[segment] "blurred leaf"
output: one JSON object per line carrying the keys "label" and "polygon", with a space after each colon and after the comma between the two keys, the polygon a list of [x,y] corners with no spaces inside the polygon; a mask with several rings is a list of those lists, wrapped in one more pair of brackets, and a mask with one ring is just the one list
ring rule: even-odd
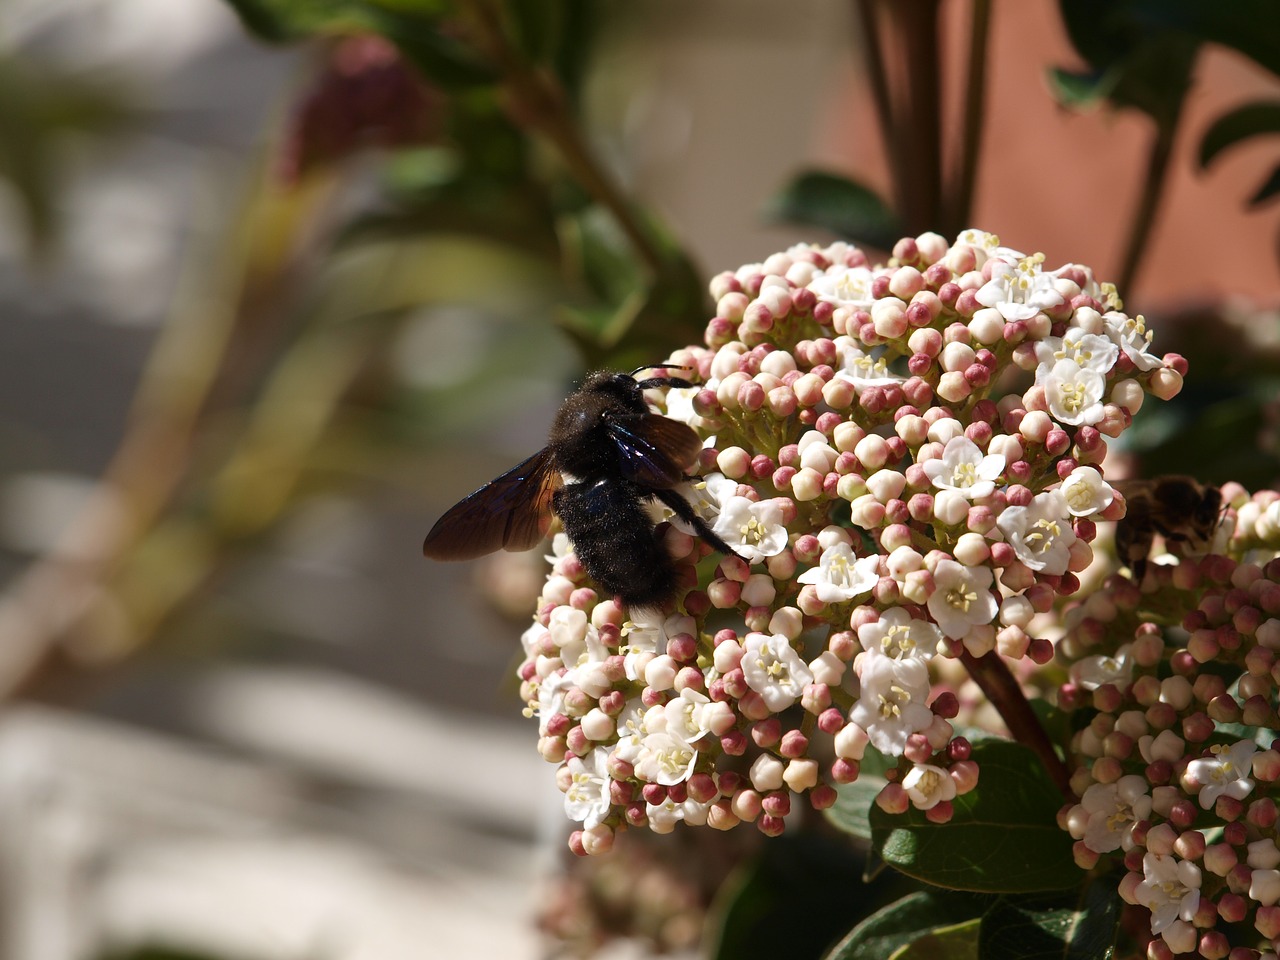
{"label": "blurred leaf", "polygon": [[[989,897],[939,890],[927,890],[911,894],[881,909],[860,923],[825,956],[824,960],[880,960],[892,956],[899,956],[898,951],[938,931],[966,924],[981,917],[991,901]],[[943,953],[934,956],[956,956]]]}
{"label": "blurred leaf", "polygon": [[562,3],[543,0],[506,0],[505,4],[512,26],[511,33],[513,42],[531,63],[546,62],[557,48],[563,19],[567,11]]}
{"label": "blurred leaf", "polygon": [[493,83],[495,74],[469,48],[444,28],[453,5],[435,0],[227,0],[250,31],[269,42],[286,43],[310,37],[366,33],[378,34],[392,42],[431,80],[446,90],[456,90]]}
{"label": "blurred leaf", "polygon": [[840,829],[862,839],[870,840],[872,836],[870,813],[876,797],[888,782],[884,772],[897,765],[896,760],[891,761],[873,747],[868,746],[859,765],[859,775],[856,781],[837,787],[837,802],[824,813],[828,819]]}
{"label": "blurred leaf", "polygon": [[816,226],[830,231],[845,239],[861,242],[885,250],[890,250],[902,231],[896,216],[879,196],[867,187],[838,174],[811,170],[797,174],[769,204],[765,213],[770,219],[805,226]]}
{"label": "blurred leaf", "polygon": [[77,137],[104,133],[123,126],[136,112],[124,91],[102,76],[60,74],[12,59],[0,59],[0,177],[9,182],[22,208],[32,246],[38,251],[46,249],[57,236],[56,199],[60,190],[64,148]]}
{"label": "blurred leaf", "polygon": [[942,825],[929,822],[923,812],[913,808],[900,815],[889,815],[876,806],[870,812],[874,840],[886,862],[904,873],[929,883],[954,889],[990,892],[1022,892],[1060,889],[1078,884],[1081,874],[1073,859],[1071,838],[1057,826],[1056,816],[1063,799],[1032,751],[1022,745],[1008,741],[988,740],[974,744],[972,757],[981,770],[978,787],[954,800],[954,819]]}
{"label": "blurred leaf", "polygon": [[1280,166],[1277,166],[1250,198],[1248,202],[1249,206],[1257,206],[1269,200],[1280,193]]}
{"label": "blurred leaf", "polygon": [[1207,167],[1221,151],[1243,140],[1257,135],[1280,133],[1280,101],[1260,101],[1247,104],[1226,113],[1216,120],[1202,138],[1199,150],[1199,163],[1202,168]]}
{"label": "blurred leaf", "polygon": [[244,957],[209,953],[205,951],[155,945],[149,945],[120,951],[114,951],[102,956],[101,960],[244,960]]}
{"label": "blurred leaf", "polygon": [[1001,897],[981,921],[980,956],[985,960],[1111,960],[1120,919],[1120,901],[1114,877],[1103,876],[1068,895],[1049,897]]}
{"label": "blurred leaf", "polygon": [[1204,0],[1059,0],[1074,46],[1091,62],[1114,61],[1141,38],[1163,33],[1180,33],[1197,42],[1213,42],[1238,50],[1272,72],[1280,75],[1280,20],[1273,0],[1233,0],[1223,3]]}
{"label": "blurred leaf", "polygon": [[818,960],[846,927],[850,913],[858,909],[861,866],[856,856],[845,846],[831,843],[829,838],[804,833],[785,835],[763,845],[758,856],[722,886],[706,925],[708,940],[703,953],[712,960],[775,960],[780,956],[792,960]]}
{"label": "blurred leaf", "polygon": [[1092,108],[1109,96],[1115,81],[1114,75],[1103,72],[1076,72],[1054,67],[1048,69],[1047,74],[1051,92],[1058,103],[1071,109],[1082,110]]}
{"label": "blurred leaf", "polygon": [[1125,436],[1122,446],[1141,457],[1142,476],[1187,472],[1186,450],[1195,448],[1198,457],[1193,473],[1204,482],[1219,483],[1234,479],[1253,489],[1266,488],[1280,475],[1280,458],[1273,447],[1259,442],[1273,428],[1273,416],[1268,409],[1280,394],[1280,378],[1239,376],[1231,380],[1191,379],[1175,400],[1142,410]]}

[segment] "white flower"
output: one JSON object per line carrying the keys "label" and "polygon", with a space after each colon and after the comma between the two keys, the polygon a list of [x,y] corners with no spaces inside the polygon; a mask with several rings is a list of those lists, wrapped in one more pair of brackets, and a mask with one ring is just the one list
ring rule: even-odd
{"label": "white flower", "polygon": [[944,634],[952,639],[963,639],[974,626],[990,623],[996,614],[998,605],[990,590],[993,580],[992,570],[987,566],[966,567],[953,560],[940,560],[934,572],[935,590],[927,602],[928,610]]}
{"label": "white flower", "polygon": [[1044,309],[1062,304],[1063,298],[1054,285],[1055,275],[1042,272],[1043,255],[1037,254],[1019,260],[1015,266],[1001,260],[994,263],[991,272],[991,279],[978,290],[974,297],[984,306],[997,309],[1006,322],[1028,320]]}
{"label": "white flower", "polygon": [[1136,823],[1147,818],[1151,814],[1152,800],[1147,791],[1148,784],[1142,776],[1128,775],[1110,784],[1095,783],[1086,790],[1080,802],[1089,816],[1083,839],[1086,846],[1097,853],[1106,853],[1123,847],[1127,850],[1132,847],[1132,831]]}
{"label": "white flower", "polygon": [[748,686],[760,694],[769,710],[775,714],[792,705],[800,696],[805,686],[813,682],[813,673],[791,646],[788,637],[780,634],[771,636],[760,633],[751,633],[746,636],[741,666]]}
{"label": "white flower", "polygon": [[715,390],[720,382],[716,377],[703,384],[685,388],[673,387],[665,390],[666,416],[685,423],[697,430],[704,425],[704,419],[694,411],[693,400],[703,389]]}
{"label": "white flower", "polygon": [[872,294],[872,283],[874,276],[871,270],[865,267],[850,267],[842,265],[836,265],[818,274],[809,284],[809,288],[821,300],[845,307],[869,309],[874,301]]}
{"label": "white flower", "polygon": [[819,560],[819,565],[804,572],[797,579],[798,583],[814,585],[818,599],[825,604],[840,603],[870,592],[878,581],[878,567],[880,558],[875,555],[858,559],[849,544],[839,543],[824,550]]}
{"label": "white flower", "polygon": [[1062,483],[1059,490],[1066,502],[1068,512],[1074,516],[1087,517],[1106,510],[1114,500],[1114,490],[1106,482],[1096,468],[1088,466],[1079,466],[1074,469]]}
{"label": "white flower", "polygon": [[1119,347],[1107,337],[1087,333],[1077,326],[1067,330],[1063,337],[1050,337],[1036,343],[1035,350],[1040,366],[1037,372],[1037,383],[1041,380],[1042,372],[1052,368],[1061,359],[1071,359],[1083,369],[1089,369],[1105,375],[1110,371],[1119,354]]}
{"label": "white flower", "polygon": [[688,798],[681,803],[676,803],[668,798],[658,805],[646,804],[646,810],[649,828],[655,833],[662,834],[670,833],[677,822],[683,821],[691,825],[700,825],[706,823],[708,803],[700,803]]}
{"label": "white flower", "polygon": [[581,823],[587,828],[598,826],[608,814],[611,806],[609,788],[610,778],[608,772],[608,750],[599,747],[594,749],[585,758],[571,757],[566,764],[571,774],[569,786],[565,793],[564,805],[567,818]]}
{"label": "white flower", "polygon": [[1052,575],[1060,575],[1066,573],[1070,555],[1070,547],[1077,538],[1067,517],[1067,505],[1064,497],[1056,490],[1034,496],[1028,507],[1008,506],[997,517],[997,525],[1019,559],[1030,569]]}
{"label": "white flower", "polygon": [[614,756],[619,760],[634,764],[641,751],[645,739],[650,733],[645,723],[646,710],[641,700],[637,698],[628,702],[617,718],[617,741],[614,747]]}
{"label": "white flower", "polygon": [[[709,523],[714,522],[728,499],[736,495],[738,484],[719,473],[713,473],[697,479],[685,481],[672,488],[673,492],[682,497],[702,520]],[[697,532],[692,525],[675,514],[672,509],[660,501],[655,499],[646,504],[646,510],[655,523],[667,521],[678,530],[696,536]]]}
{"label": "white flower", "polygon": [[712,529],[744,559],[750,562],[755,562],[780,553],[787,547],[788,533],[782,521],[782,509],[774,500],[756,501],[736,495],[728,498],[714,524]]}
{"label": "white flower", "polygon": [[851,337],[841,336],[835,340],[841,360],[842,367],[835,371],[835,375],[849,382],[859,390],[873,386],[885,385],[904,382],[906,378],[891,372],[884,356],[874,357],[860,349]]}
{"label": "white flower", "polygon": [[546,736],[549,722],[554,715],[565,713],[565,695],[567,690],[573,686],[572,679],[567,671],[562,671],[546,677],[538,684],[537,691],[538,697],[536,713],[539,719],[539,734]]}
{"label": "white flower", "polygon": [[1101,373],[1081,366],[1072,359],[1061,359],[1046,371],[1037,371],[1037,379],[1043,387],[1050,414],[1061,423],[1078,426],[1095,424],[1105,416],[1102,400],[1105,390],[1105,378]]}
{"label": "white flower", "polygon": [[[549,618],[548,629],[555,645],[561,648],[577,648],[585,643],[589,632],[594,629],[589,623],[587,615],[583,610],[561,604],[553,610]],[[567,664],[572,655],[564,657]]]}
{"label": "white flower", "polygon": [[948,771],[933,765],[916,763],[903,779],[901,784],[915,807],[922,810],[931,809],[941,802],[953,800],[958,790]]}
{"label": "white flower", "polygon": [[691,744],[712,732],[711,724],[715,714],[707,708],[711,702],[708,697],[690,688],[686,688],[677,696],[668,701],[663,707],[667,720],[667,732]]}
{"label": "white flower", "polygon": [[1144,317],[1140,315],[1132,318],[1118,311],[1111,311],[1103,315],[1106,331],[1111,338],[1134,364],[1138,370],[1146,371],[1162,365],[1163,361],[1148,352],[1153,338],[1153,332],[1147,329]]}
{"label": "white flower", "polygon": [[1130,644],[1119,647],[1114,656],[1098,655],[1084,657],[1072,665],[1069,672],[1074,684],[1085,690],[1092,691],[1106,684],[1112,684],[1118,689],[1124,689],[1132,679],[1133,665],[1130,654]]}
{"label": "white flower", "polygon": [[862,656],[859,669],[860,681],[860,696],[850,713],[850,720],[865,730],[872,745],[883,754],[902,755],[910,734],[928,729],[933,721],[933,714],[926,703],[930,688],[927,667],[919,660],[898,661],[869,649]]}
{"label": "white flower", "polygon": [[618,651],[624,657],[624,669],[627,679],[635,681],[640,678],[643,665],[653,656],[665,651],[668,637],[662,624],[644,621],[638,622],[627,619],[621,627],[621,639]]}
{"label": "white flower", "polygon": [[1011,263],[1024,259],[1025,254],[1010,247],[1002,246],[997,235],[975,228],[971,228],[963,231],[957,236],[956,245],[962,244],[972,247],[977,253],[981,254],[977,261],[977,267],[981,268],[986,259],[993,257]]}
{"label": "white flower", "polygon": [[1183,776],[1184,787],[1193,791],[1196,785],[1200,785],[1199,802],[1203,809],[1210,809],[1221,794],[1242,801],[1252,790],[1255,782],[1250,778],[1252,757],[1258,748],[1252,741],[1242,740],[1229,747],[1217,745],[1210,748],[1213,756],[1194,760],[1189,763]]}
{"label": "white flower", "polygon": [[686,780],[692,773],[699,753],[692,745],[668,731],[647,734],[644,738],[639,753],[634,762],[635,773],[642,780],[669,786]]}
{"label": "white flower", "polygon": [[953,490],[968,499],[976,499],[988,496],[995,490],[995,481],[1003,473],[1006,463],[1005,456],[998,454],[984,455],[976,444],[961,434],[950,439],[945,446],[942,457],[924,461],[921,467],[935,487],[945,490]]}
{"label": "white flower", "polygon": [[913,618],[902,607],[894,607],[881,614],[879,620],[862,625],[858,630],[859,641],[864,649],[877,651],[895,660],[915,660],[926,662],[933,657],[943,634],[934,623]]}
{"label": "white flower", "polygon": [[1151,933],[1160,934],[1178,920],[1191,921],[1199,907],[1201,876],[1200,870],[1193,862],[1166,855],[1147,853],[1143,859],[1144,879],[1135,890],[1137,901],[1151,911]]}

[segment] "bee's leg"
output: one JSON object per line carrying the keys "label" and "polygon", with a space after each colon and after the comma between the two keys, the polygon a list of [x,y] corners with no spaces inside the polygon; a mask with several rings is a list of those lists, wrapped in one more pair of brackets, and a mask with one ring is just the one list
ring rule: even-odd
{"label": "bee's leg", "polygon": [[673,490],[665,489],[654,489],[651,494],[666,505],[679,517],[692,526],[702,539],[720,552],[730,556],[737,556],[736,551],[721,539],[692,508],[685,499]]}

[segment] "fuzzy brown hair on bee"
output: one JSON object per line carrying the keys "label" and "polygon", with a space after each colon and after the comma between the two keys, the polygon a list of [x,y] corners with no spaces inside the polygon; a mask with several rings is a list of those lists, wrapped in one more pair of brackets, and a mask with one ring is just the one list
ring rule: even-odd
{"label": "fuzzy brown hair on bee", "polygon": [[1189,476],[1173,475],[1154,478],[1118,481],[1115,485],[1127,500],[1126,516],[1117,523],[1115,543],[1118,557],[1131,568],[1135,581],[1142,583],[1155,534],[1161,534],[1169,551],[1181,556],[1184,550],[1201,551],[1207,547],[1219,524],[1223,507],[1222,494],[1218,488],[1201,482]]}
{"label": "fuzzy brown hair on bee", "polygon": [[616,595],[629,607],[664,607],[676,595],[679,577],[676,565],[657,536],[645,504],[657,499],[715,549],[732,556],[734,552],[673,488],[686,480],[697,461],[703,442],[688,425],[652,412],[642,394],[646,388],[692,387],[688,381],[674,377],[634,378],[639,371],[671,366],[662,365],[626,373],[601,371],[590,374],[566,400],[554,419],[545,448],[477,490],[443,514],[427,535],[422,550],[427,557],[439,560],[466,560],[500,550],[530,550],[546,536],[553,514],[558,517],[588,575],[609,595]]}

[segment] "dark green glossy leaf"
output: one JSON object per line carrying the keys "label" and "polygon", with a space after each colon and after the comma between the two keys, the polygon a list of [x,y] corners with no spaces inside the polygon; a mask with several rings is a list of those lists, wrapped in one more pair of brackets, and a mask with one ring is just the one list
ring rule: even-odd
{"label": "dark green glossy leaf", "polygon": [[848,847],[821,836],[803,833],[784,836],[764,844],[756,858],[746,865],[722,887],[707,923],[708,942],[703,954],[712,960],[778,960],[818,960],[847,927],[849,916],[858,914],[861,901],[871,896],[858,882],[861,861]]}
{"label": "dark green glossy leaf", "polygon": [[888,250],[902,233],[898,219],[881,198],[870,189],[844,176],[827,172],[810,170],[799,174],[770,202],[765,214],[773,220],[823,228],[843,238]]}
{"label": "dark green glossy leaf", "polygon": [[1115,876],[1099,878],[1071,894],[1049,897],[1002,897],[984,917],[981,924],[980,953],[983,960],[1108,960],[1112,957],[1120,918],[1120,903]]}
{"label": "dark green glossy leaf", "polygon": [[929,890],[913,893],[883,908],[862,921],[827,954],[824,960],[882,960],[938,931],[964,925],[981,917],[992,901],[991,897],[940,890]]}
{"label": "dark green glossy leaf", "polygon": [[979,960],[979,944],[980,920],[974,919],[960,924],[938,928],[896,951],[890,956],[890,960]]}
{"label": "dark green glossy leaf", "polygon": [[930,823],[921,811],[912,809],[901,815],[889,815],[878,807],[871,809],[872,838],[887,863],[906,874],[932,884],[955,889],[990,892],[1023,892],[1061,889],[1078,883],[1081,875],[1072,858],[1072,839],[1056,825],[1056,814],[1064,800],[1031,750],[1012,742],[989,740],[974,744],[973,757],[981,769],[978,788],[954,801],[954,818],[947,824]]}
{"label": "dark green glossy leaf", "polygon": [[1259,135],[1280,133],[1280,101],[1258,101],[1241,106],[1219,117],[1210,127],[1201,140],[1198,159],[1201,167],[1206,167],[1225,149],[1248,138]]}

